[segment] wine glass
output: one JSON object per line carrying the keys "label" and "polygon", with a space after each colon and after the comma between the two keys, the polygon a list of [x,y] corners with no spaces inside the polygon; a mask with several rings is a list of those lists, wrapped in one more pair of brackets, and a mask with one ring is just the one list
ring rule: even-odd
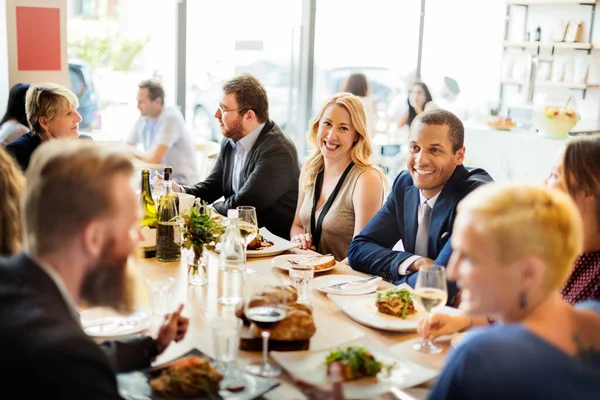
{"label": "wine glass", "polygon": [[271,330],[275,328],[286,316],[287,302],[287,291],[281,279],[274,275],[268,276],[257,276],[255,275],[246,282],[245,288],[244,313],[247,319],[255,324],[260,331],[263,339],[263,353],[262,362],[254,363],[247,366],[246,369],[250,373],[264,377],[274,377],[281,374],[281,368],[274,364],[268,362],[268,343]]}
{"label": "wine glass", "polygon": [[[237,208],[238,212],[240,232],[246,246],[254,240],[258,234],[257,216],[255,207],[251,206],[238,206]],[[246,267],[246,274],[253,274],[256,272],[254,269]]]}
{"label": "wine glass", "polygon": [[[443,307],[446,303],[448,295],[445,268],[434,264],[431,268],[419,270],[415,286],[414,303],[417,309],[421,312],[427,314],[426,318],[430,318],[432,313],[437,311]],[[429,354],[437,354],[441,352],[442,348],[434,344],[430,338],[423,338],[422,342],[415,344],[414,349]]]}

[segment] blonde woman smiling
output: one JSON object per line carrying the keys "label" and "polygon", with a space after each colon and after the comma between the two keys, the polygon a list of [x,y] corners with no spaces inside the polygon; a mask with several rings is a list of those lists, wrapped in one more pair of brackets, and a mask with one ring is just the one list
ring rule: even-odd
{"label": "blonde woman smiling", "polygon": [[330,253],[339,261],[346,261],[348,247],[354,235],[358,234],[380,208],[383,202],[385,176],[370,161],[372,146],[367,129],[365,112],[360,98],[349,93],[338,93],[327,100],[316,117],[311,121],[307,137],[315,148],[307,158],[301,171],[298,204],[290,235],[293,242],[300,243],[302,249],[311,249],[323,254]]}

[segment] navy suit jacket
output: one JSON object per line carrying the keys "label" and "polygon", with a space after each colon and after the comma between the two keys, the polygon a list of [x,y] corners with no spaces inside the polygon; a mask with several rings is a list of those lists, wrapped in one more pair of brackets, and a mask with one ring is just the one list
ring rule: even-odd
{"label": "navy suit jacket", "polygon": [[[410,256],[414,255],[416,236],[418,225],[417,215],[420,198],[419,191],[414,185],[409,172],[404,170],[395,180],[393,188],[384,205],[379,211],[353,240],[349,246],[348,259],[353,269],[382,277],[396,284],[407,282],[413,286],[416,281],[416,272],[402,277],[398,271],[399,265]],[[488,173],[481,169],[469,170],[461,165],[456,168],[453,174],[442,190],[431,213],[428,240],[428,258],[435,260],[436,264],[446,266],[452,252],[450,242],[457,205],[465,196],[476,188],[492,180]],[[393,246],[402,238],[405,251],[392,251]],[[449,299],[451,299],[457,290],[449,287]]]}

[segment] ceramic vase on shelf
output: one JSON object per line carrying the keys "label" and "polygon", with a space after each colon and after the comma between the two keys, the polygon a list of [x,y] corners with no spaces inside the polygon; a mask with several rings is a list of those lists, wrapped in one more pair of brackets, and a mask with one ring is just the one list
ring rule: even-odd
{"label": "ceramic vase on shelf", "polygon": [[193,254],[188,263],[188,283],[195,286],[199,286],[204,285],[208,283],[208,257],[204,251],[204,246],[198,247],[193,246]]}
{"label": "ceramic vase on shelf", "polygon": [[575,99],[571,96],[551,96],[541,92],[537,97],[534,105],[533,118],[533,122],[538,131],[538,134],[544,137],[555,139],[563,139],[567,137],[569,132],[575,127],[580,118],[575,102]]}

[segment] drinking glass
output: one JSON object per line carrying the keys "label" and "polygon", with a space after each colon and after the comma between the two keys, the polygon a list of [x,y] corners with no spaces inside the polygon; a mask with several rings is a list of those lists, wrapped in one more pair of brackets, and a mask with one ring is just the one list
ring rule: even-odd
{"label": "drinking glass", "polygon": [[[445,268],[434,264],[431,268],[419,270],[415,286],[414,303],[417,309],[421,312],[427,314],[426,318],[430,318],[432,313],[437,311],[443,307],[446,303],[448,295]],[[415,344],[414,349],[429,354],[436,354],[441,352],[442,348],[434,344],[430,338],[423,338],[422,342]]]}
{"label": "drinking glass", "polygon": [[164,316],[168,311],[172,289],[174,282],[174,278],[167,276],[151,276],[146,279],[149,292],[151,311],[152,314],[156,316]]}
{"label": "drinking glass", "polygon": [[214,359],[226,365],[234,363],[237,357],[240,339],[240,332],[242,324],[242,320],[233,316],[218,316],[209,320],[212,332],[212,337],[214,349]]}
{"label": "drinking glass", "polygon": [[290,280],[292,284],[297,290],[298,294],[298,298],[297,302],[302,303],[310,307],[310,300],[308,284],[313,279],[314,275],[314,266],[303,263],[298,264],[290,263],[289,274]]}
{"label": "drinking glass", "polygon": [[[258,229],[257,216],[255,207],[251,206],[238,206],[237,208],[238,212],[240,232],[246,246],[255,239],[258,234]],[[253,269],[246,266],[246,274],[254,274],[256,271]]]}
{"label": "drinking glass", "polygon": [[255,324],[261,332],[263,340],[263,361],[246,366],[246,370],[253,374],[265,377],[274,377],[281,374],[281,368],[274,364],[268,362],[268,343],[271,330],[275,328],[286,316],[287,302],[287,292],[283,283],[277,276],[252,276],[247,282],[244,303],[244,313],[247,319]]}

